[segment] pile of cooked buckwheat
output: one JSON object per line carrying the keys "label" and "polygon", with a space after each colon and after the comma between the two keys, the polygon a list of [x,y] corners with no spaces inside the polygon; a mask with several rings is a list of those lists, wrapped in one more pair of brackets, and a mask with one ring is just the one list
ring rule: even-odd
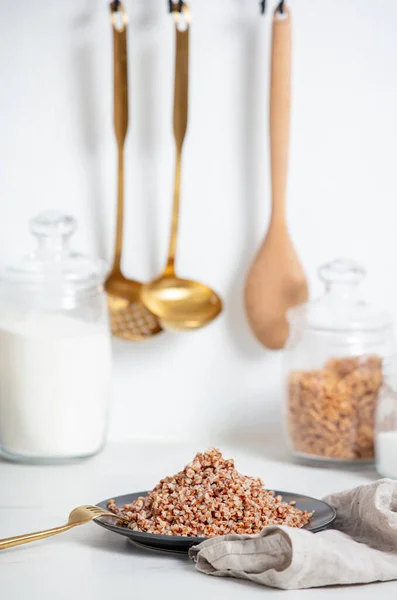
{"label": "pile of cooked buckwheat", "polygon": [[265,490],[261,479],[241,475],[235,468],[233,459],[225,460],[219,450],[211,448],[203,453],[197,453],[192,462],[176,475],[164,479],[148,494],[121,508],[117,507],[114,500],[110,500],[108,504],[109,510],[127,519],[131,529],[155,534],[164,534],[178,536],[211,537],[233,533],[244,534],[258,534],[265,526],[279,524],[299,528],[308,523],[313,514],[282,501],[282,496],[276,496],[274,492]]}

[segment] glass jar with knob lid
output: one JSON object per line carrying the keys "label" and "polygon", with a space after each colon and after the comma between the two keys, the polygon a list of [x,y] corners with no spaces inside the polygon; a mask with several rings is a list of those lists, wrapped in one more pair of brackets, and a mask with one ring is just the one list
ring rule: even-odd
{"label": "glass jar with knob lid", "polygon": [[394,351],[393,327],[390,315],[358,298],[358,285],[365,276],[365,270],[353,261],[339,259],[320,267],[319,276],[325,284],[325,294],[319,299],[289,310],[290,334],[285,348],[286,410],[286,427],[289,448],[294,456],[306,462],[343,463],[368,463],[374,460],[374,441],[375,413],[379,392],[383,379],[383,363]]}
{"label": "glass jar with knob lid", "polygon": [[102,261],[75,253],[69,248],[70,239],[76,228],[76,221],[71,217],[55,212],[44,212],[31,221],[31,230],[38,242],[36,250],[18,264],[5,269],[0,282],[0,455],[11,460],[38,462],[57,461],[89,456],[98,452],[104,444],[107,430],[111,379],[111,347],[106,298],[102,286],[105,270]]}

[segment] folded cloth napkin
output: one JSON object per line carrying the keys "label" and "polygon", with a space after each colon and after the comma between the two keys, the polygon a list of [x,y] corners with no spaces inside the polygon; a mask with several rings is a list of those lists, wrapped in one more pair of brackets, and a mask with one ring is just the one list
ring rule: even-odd
{"label": "folded cloth napkin", "polygon": [[323,499],[336,509],[337,516],[332,529],[316,533],[284,526],[267,526],[258,536],[233,534],[207,540],[190,549],[190,556],[195,562],[198,570],[208,575],[235,577],[249,580],[267,586],[284,589],[296,589],[341,584],[354,584],[397,579],[397,481],[382,479],[370,484],[329,496]]}

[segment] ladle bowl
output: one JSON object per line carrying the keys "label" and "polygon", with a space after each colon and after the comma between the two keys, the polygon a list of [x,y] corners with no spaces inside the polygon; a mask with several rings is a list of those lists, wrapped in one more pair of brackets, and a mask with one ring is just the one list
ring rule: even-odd
{"label": "ladle bowl", "polygon": [[191,280],[179,278],[175,276],[162,276],[148,284],[144,284],[141,289],[141,299],[145,306],[158,317],[163,325],[169,329],[187,330],[202,327],[215,319],[222,310],[222,301],[212,289],[201,283]]}

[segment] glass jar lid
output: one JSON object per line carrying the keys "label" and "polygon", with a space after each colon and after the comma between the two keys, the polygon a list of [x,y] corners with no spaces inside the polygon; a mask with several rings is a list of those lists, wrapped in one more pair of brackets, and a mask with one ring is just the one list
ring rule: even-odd
{"label": "glass jar lid", "polygon": [[319,298],[304,305],[290,309],[287,316],[292,324],[315,329],[335,331],[371,331],[391,327],[392,323],[391,316],[386,312],[358,298],[358,288],[366,274],[365,268],[353,261],[346,259],[337,259],[320,267],[317,273],[325,285],[325,294]]}
{"label": "glass jar lid", "polygon": [[77,222],[73,217],[54,211],[45,211],[30,221],[30,230],[37,240],[37,247],[32,253],[25,257],[17,264],[9,266],[3,273],[2,280],[8,283],[18,284],[59,293],[68,293],[81,292],[92,288],[103,282],[105,271],[104,262],[99,259],[89,257],[75,252],[70,249],[70,239],[77,227]]}

